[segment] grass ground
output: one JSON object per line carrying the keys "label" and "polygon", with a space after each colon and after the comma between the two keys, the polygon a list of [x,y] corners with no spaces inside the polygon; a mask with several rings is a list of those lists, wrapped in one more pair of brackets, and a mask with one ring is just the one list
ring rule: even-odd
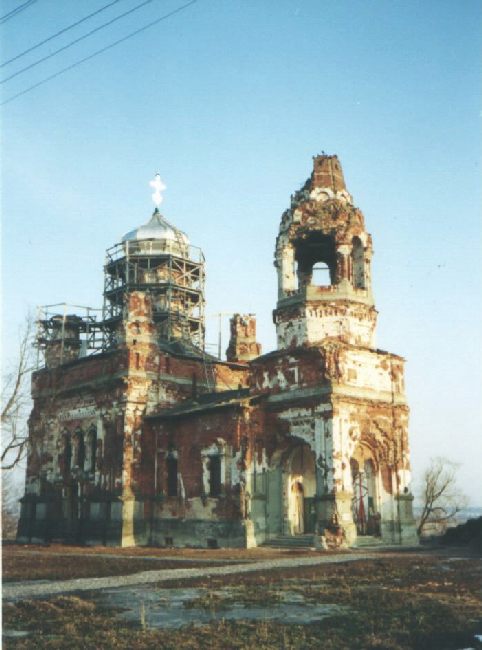
{"label": "grass ground", "polygon": [[[4,545],[2,549],[3,557],[8,559],[10,554],[24,553],[28,555],[34,552],[47,554],[56,553],[64,555],[77,555],[81,553],[83,557],[90,555],[110,555],[135,557],[158,557],[166,560],[171,557],[182,558],[193,558],[219,560],[236,560],[265,559],[288,556],[292,558],[294,554],[307,555],[315,555],[319,552],[303,548],[297,549],[281,549],[266,547],[258,547],[250,549],[236,549],[176,548],[146,547],[127,547],[123,548],[103,546],[83,546],[55,544],[32,544],[24,545],[15,543]],[[339,554],[340,550],[335,552]]]}
{"label": "grass ground", "polygon": [[88,556],[80,558],[69,556],[38,554],[33,562],[33,557],[25,553],[9,554],[4,555],[3,568],[3,582],[41,580],[58,580],[125,575],[151,570],[171,569],[201,566],[215,566],[220,564],[215,562],[203,563],[164,560],[160,558],[154,560],[150,559],[119,557],[115,558],[107,557]]}
{"label": "grass ground", "polygon": [[[397,558],[380,555],[380,559],[267,572],[200,579],[168,584],[169,588],[191,585],[201,589],[201,595],[187,606],[224,610],[235,602],[253,605],[275,603],[282,591],[299,594],[308,602],[339,604],[348,608],[347,613],[306,625],[285,625],[279,622],[217,620],[205,625],[172,630],[141,629],[124,622],[115,611],[99,610],[91,597],[66,596],[49,599],[24,601],[4,606],[4,626],[8,629],[31,631],[31,635],[23,639],[5,639],[4,648],[32,649],[55,648],[116,648],[138,650],[150,648],[239,650],[318,649],[457,650],[463,648],[482,648],[473,635],[482,633],[482,562],[475,558],[456,559],[445,556],[400,554]],[[211,597],[222,587],[224,596]]]}
{"label": "grass ground", "polygon": [[[293,556],[289,551],[270,549],[235,550],[231,549],[210,550],[206,549],[172,549],[150,548],[125,548],[62,546],[58,544],[49,546],[33,545],[7,545],[2,547],[2,577],[4,582],[39,580],[55,580],[126,575],[142,571],[201,566],[215,566],[229,561],[233,563],[254,560]],[[312,552],[303,550],[296,555],[313,555]]]}

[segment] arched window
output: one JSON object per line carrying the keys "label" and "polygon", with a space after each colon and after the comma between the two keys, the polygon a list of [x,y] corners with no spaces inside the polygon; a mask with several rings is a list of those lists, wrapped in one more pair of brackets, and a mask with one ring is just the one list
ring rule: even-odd
{"label": "arched window", "polygon": [[354,287],[363,289],[366,288],[365,283],[365,273],[364,250],[363,244],[358,237],[354,237],[352,241],[352,251],[351,255],[352,261],[352,281]]}
{"label": "arched window", "polygon": [[178,496],[178,463],[177,454],[174,452],[170,452],[166,458],[167,480],[167,496],[172,497]]}
{"label": "arched window", "polygon": [[322,286],[331,286],[335,282],[336,260],[335,243],[333,237],[317,232],[313,232],[305,239],[297,244],[295,251],[295,260],[297,264],[297,271],[298,281],[300,289],[309,285]]}

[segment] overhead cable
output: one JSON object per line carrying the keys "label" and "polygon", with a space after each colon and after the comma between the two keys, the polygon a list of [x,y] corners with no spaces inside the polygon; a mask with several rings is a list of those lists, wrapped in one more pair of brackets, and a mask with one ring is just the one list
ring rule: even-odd
{"label": "overhead cable", "polygon": [[106,22],[67,44],[64,46],[28,65],[0,81],[0,85],[27,71],[45,61],[55,56],[59,53],[69,48],[92,35],[130,14],[150,3],[155,0],[145,0],[128,11],[127,11]]}
{"label": "overhead cable", "polygon": [[26,9],[35,2],[38,0],[28,0],[14,9],[13,9],[6,14],[5,14],[1,17],[0,18],[0,24],[2,24],[12,18],[25,9]]}
{"label": "overhead cable", "polygon": [[115,4],[122,0],[113,0],[97,10],[75,22],[60,30],[54,34],[32,46],[8,60],[0,64],[0,68],[20,58],[50,41],[62,34],[70,30],[89,19],[105,10]]}
{"label": "overhead cable", "polygon": [[33,85],[3,101],[0,105],[4,105],[42,85],[68,71],[110,49],[123,42],[183,10],[196,3],[199,0],[189,0],[191,1],[183,5],[153,21],[134,31],[122,38],[117,40],[92,54],[64,68],[54,74],[47,77]]}

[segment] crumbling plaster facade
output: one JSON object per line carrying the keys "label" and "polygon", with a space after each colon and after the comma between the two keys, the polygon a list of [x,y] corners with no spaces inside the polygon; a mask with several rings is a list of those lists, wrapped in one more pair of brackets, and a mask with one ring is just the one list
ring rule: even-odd
{"label": "crumbling plaster facade", "polygon": [[[375,348],[376,313],[371,286],[372,242],[360,210],[353,205],[337,156],[315,156],[312,174],[303,187],[291,197],[291,207],[282,215],[274,259],[278,275],[278,301],[273,314],[279,349],[262,356],[253,315],[233,315],[230,338],[226,362],[207,355],[199,345],[205,327],[201,315],[203,266],[189,262],[188,239],[158,215],[123,242],[120,269],[135,267],[135,283],[126,281],[128,271],[116,271],[115,283],[106,282],[111,317],[99,325],[110,346],[90,356],[80,357],[74,317],[63,318],[62,339],[52,323],[45,344],[45,367],[32,374],[31,444],[18,538],[26,542],[53,539],[124,545],[134,544],[250,547],[283,537],[305,536],[311,545],[354,545],[361,536],[377,537],[387,543],[409,544],[416,541],[412,504],[403,358]],[[169,268],[177,269],[172,279],[176,301],[166,302]],[[105,268],[112,278],[112,263]],[[144,269],[141,283],[138,269]]]}

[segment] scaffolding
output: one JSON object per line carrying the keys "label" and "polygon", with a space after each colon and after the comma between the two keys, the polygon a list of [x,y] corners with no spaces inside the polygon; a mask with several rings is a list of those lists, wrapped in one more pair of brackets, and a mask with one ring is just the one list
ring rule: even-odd
{"label": "scaffolding", "polygon": [[204,268],[204,257],[200,249],[189,245],[179,237],[178,240],[151,239],[147,240],[129,240],[116,245],[106,251],[103,318],[107,347],[115,345],[116,330],[123,315],[125,293],[133,291],[149,292],[152,298],[153,320],[157,324],[160,339],[167,341],[180,340],[203,350],[205,341],[204,294],[205,275]]}
{"label": "scaffolding", "polygon": [[163,238],[127,239],[107,250],[104,271],[104,303],[101,309],[63,303],[38,307],[36,346],[37,350],[37,366],[55,367],[76,359],[117,348],[122,337],[122,321],[125,317],[126,295],[134,290],[150,294],[152,306],[152,316],[160,342],[177,342],[204,355],[205,341],[204,257],[200,249],[189,245],[187,237],[165,221],[169,228],[169,236]]}
{"label": "scaffolding", "polygon": [[[102,315],[102,310],[89,307],[64,303],[58,303],[38,307],[35,344],[37,351],[37,368],[44,366],[49,367],[54,367],[73,360],[101,352],[105,349],[105,338],[103,322],[97,318]],[[81,311],[73,314],[72,310]]]}

